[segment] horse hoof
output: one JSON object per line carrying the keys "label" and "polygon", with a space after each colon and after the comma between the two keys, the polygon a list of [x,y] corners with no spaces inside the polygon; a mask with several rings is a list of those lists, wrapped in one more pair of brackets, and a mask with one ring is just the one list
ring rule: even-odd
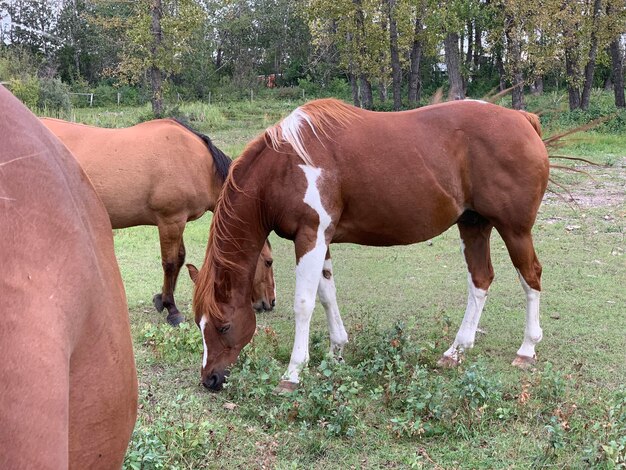
{"label": "horse hoof", "polygon": [[536,364],[536,358],[532,357],[517,355],[517,357],[513,360],[512,365],[519,368],[524,370],[528,369],[534,365]]}
{"label": "horse hoof", "polygon": [[159,293],[154,295],[153,299],[153,303],[157,311],[160,313],[164,310],[164,305],[162,299],[162,295],[163,294]]}
{"label": "horse hoof", "polygon": [[299,384],[297,383],[284,380],[281,380],[277,386],[274,390],[274,394],[280,395],[284,395],[292,393],[298,388]]}
{"label": "horse hoof", "polygon": [[172,327],[176,327],[181,323],[185,321],[185,317],[180,313],[176,313],[174,314],[169,314],[167,317],[167,323],[171,325]]}
{"label": "horse hoof", "polygon": [[452,357],[443,355],[437,362],[437,366],[443,368],[453,368],[457,367],[460,363],[461,362]]}

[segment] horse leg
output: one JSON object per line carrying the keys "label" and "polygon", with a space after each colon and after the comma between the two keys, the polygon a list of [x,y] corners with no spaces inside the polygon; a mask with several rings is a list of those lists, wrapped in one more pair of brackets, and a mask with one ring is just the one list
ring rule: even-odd
{"label": "horse leg", "polygon": [[174,292],[178,276],[185,259],[185,249],[183,239],[183,234],[185,222],[158,223],[161,250],[162,264],[164,275],[164,279],[162,289],[162,293],[154,295],[154,304],[158,311],[162,311],[164,308],[168,310],[167,321],[171,326],[176,326],[186,319],[179,311],[176,306],[174,298]]}
{"label": "horse leg", "polygon": [[489,287],[494,277],[494,273],[490,257],[490,235],[493,228],[492,224],[478,214],[473,213],[466,217],[462,217],[457,224],[460,232],[462,250],[464,254],[468,269],[468,298],[466,310],[459,330],[451,347],[446,351],[438,362],[438,366],[450,367],[458,365],[464,350],[472,348],[474,344],[476,332],[487,295]]}
{"label": "horse leg", "polygon": [[328,324],[330,339],[330,355],[342,361],[342,358],[344,345],[348,342],[348,336],[341,318],[336,298],[336,290],[332,268],[332,262],[330,258],[330,252],[327,251],[325,260],[323,266],[322,275],[320,279],[317,292],[321,303],[325,310]]}
{"label": "horse leg", "polygon": [[522,368],[526,368],[536,362],[535,346],[541,341],[543,335],[539,319],[539,311],[542,269],[535,252],[530,230],[522,233],[503,230],[499,230],[508,250],[512,261],[518,273],[519,278],[526,295],[526,320],[523,343],[517,352],[517,356],[512,365]]}
{"label": "horse leg", "polygon": [[[294,304],[295,320],[295,337],[289,366],[278,387],[279,391],[290,391],[294,389],[299,381],[299,374],[309,360],[309,339],[310,323],[315,304],[315,297],[320,281],[320,274],[323,270],[325,254],[327,250],[327,245],[322,235],[308,233],[299,235],[296,239],[296,254],[298,261],[296,268],[296,288]],[[310,241],[318,239],[315,245],[311,250]]]}

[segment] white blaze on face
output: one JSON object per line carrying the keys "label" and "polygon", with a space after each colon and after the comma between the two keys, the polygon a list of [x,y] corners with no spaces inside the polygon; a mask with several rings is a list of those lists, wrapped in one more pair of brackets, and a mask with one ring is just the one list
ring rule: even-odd
{"label": "white blaze on face", "polygon": [[202,337],[203,345],[203,362],[202,360],[203,369],[205,368],[207,363],[208,357],[208,350],[205,338],[204,332],[207,322],[206,318],[204,317],[203,316],[199,324],[199,329],[200,327]]}

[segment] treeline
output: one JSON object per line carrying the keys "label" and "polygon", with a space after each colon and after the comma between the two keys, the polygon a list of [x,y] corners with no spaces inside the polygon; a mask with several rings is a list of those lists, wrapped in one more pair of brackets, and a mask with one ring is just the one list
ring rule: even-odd
{"label": "treeline", "polygon": [[616,107],[624,107],[624,39],[626,31],[626,0],[329,0],[123,0],[0,0],[0,80],[40,103],[43,89],[55,97],[55,91],[67,86],[76,92],[95,91],[113,96],[113,90],[125,92],[126,101],[151,99],[155,115],[161,114],[164,98],[205,99],[212,93],[235,95],[256,88],[274,84],[280,87],[298,86],[310,95],[345,93],[358,107],[396,109],[416,106],[442,86],[450,100],[512,88],[512,107],[523,109],[525,93],[542,93],[545,88],[567,89],[570,110],[589,108],[592,87],[613,88]]}

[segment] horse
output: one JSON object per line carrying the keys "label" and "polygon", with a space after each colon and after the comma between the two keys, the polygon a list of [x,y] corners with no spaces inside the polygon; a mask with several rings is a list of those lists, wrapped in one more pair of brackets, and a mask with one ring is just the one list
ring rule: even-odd
{"label": "horse", "polygon": [[0,290],[6,306],[0,337],[0,468],[75,468],[108,469],[121,467],[137,415],[137,381],[125,293],[113,248],[111,225],[105,209],[82,169],[63,145],[6,88],[0,87],[0,218],[3,228],[0,244],[2,267]]}
{"label": "horse", "polygon": [[[114,230],[140,225],[154,225],[158,227],[164,276],[162,291],[153,297],[155,308],[160,312],[167,308],[167,322],[175,327],[185,319],[175,304],[174,292],[180,270],[185,260],[185,250],[183,234],[186,223],[200,217],[208,210],[213,210],[232,161],[213,144],[209,137],[193,130],[179,121],[171,119],[157,119],[126,128],[116,129],[101,128],[49,118],[41,118],[42,122],[67,146],[85,170],[106,206]],[[269,311],[275,306],[275,289],[270,246],[265,244],[258,259],[255,286],[251,296],[254,308],[258,311]]]}
{"label": "horse", "polygon": [[230,366],[255,332],[255,319],[247,302],[251,286],[254,260],[270,230],[294,242],[296,259],[295,338],[289,365],[279,387],[292,391],[299,383],[299,373],[307,362],[310,322],[317,293],[326,312],[330,333],[331,351],[340,356],[348,338],[338,310],[329,243],[351,243],[374,246],[405,245],[425,241],[457,225],[468,270],[468,301],[463,321],[454,341],[439,361],[440,365],[457,365],[464,350],[472,348],[478,323],[494,273],[490,257],[490,235],[494,227],[503,238],[527,298],[525,337],[512,364],[522,367],[536,361],[535,345],[543,338],[538,316],[542,268],[536,255],[531,232],[549,177],[549,163],[537,116],[479,101],[454,101],[402,112],[386,113],[363,110],[333,99],[309,101],[249,143],[230,172],[212,220],[205,261],[199,273],[193,297],[194,316],[203,336],[202,384],[214,391],[221,389]]}

